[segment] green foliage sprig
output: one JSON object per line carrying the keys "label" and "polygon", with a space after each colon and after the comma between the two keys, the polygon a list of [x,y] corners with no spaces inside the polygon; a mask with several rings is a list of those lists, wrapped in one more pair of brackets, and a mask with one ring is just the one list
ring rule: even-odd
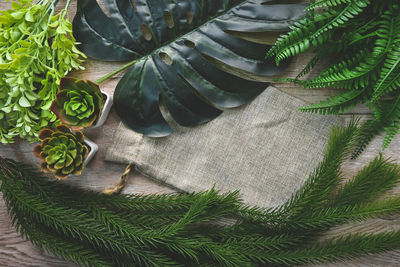
{"label": "green foliage sprig", "polygon": [[50,106],[56,95],[61,78],[66,76],[68,72],[74,69],[83,69],[80,65],[85,55],[76,48],[76,42],[72,34],[72,26],[69,20],[67,10],[70,1],[67,1],[65,8],[56,15],[54,10],[57,0],[40,0],[35,3],[31,0],[12,1],[12,9],[0,12],[0,139],[0,143],[12,143],[17,136],[33,141],[37,140],[38,133],[49,124],[56,121],[56,116],[49,110]]}
{"label": "green foliage sprig", "polygon": [[322,242],[316,239],[331,227],[345,223],[400,212],[400,198],[381,199],[400,179],[400,167],[379,156],[345,184],[340,169],[341,164],[349,155],[359,129],[353,121],[346,128],[333,128],[324,159],[311,175],[305,185],[285,205],[272,209],[249,207],[243,204],[237,193],[219,194],[215,189],[205,193],[141,196],[107,195],[78,189],[61,183],[48,181],[29,166],[10,160],[0,158],[0,187],[13,223],[21,234],[35,244],[54,254],[84,266],[291,266],[349,259],[357,256],[400,248],[400,231],[394,231],[386,233],[345,235]]}
{"label": "green foliage sprig", "polygon": [[[288,34],[281,36],[274,47],[268,52],[267,56],[275,56],[278,64],[285,59],[299,54],[312,48],[316,55],[295,79],[285,79],[308,88],[316,88],[333,87],[343,90],[340,93],[321,102],[304,107],[300,110],[308,112],[317,112],[323,114],[336,114],[347,111],[360,103],[366,103],[374,113],[374,117],[363,125],[357,148],[354,152],[353,157],[357,157],[377,133],[384,131],[386,135],[383,144],[383,149],[387,148],[400,129],[400,20],[400,13],[399,0],[378,0],[374,1],[366,0],[322,0],[310,4],[308,8],[311,14],[296,23]],[[299,79],[306,75],[323,58],[333,59],[332,63],[313,78],[303,80]]]}

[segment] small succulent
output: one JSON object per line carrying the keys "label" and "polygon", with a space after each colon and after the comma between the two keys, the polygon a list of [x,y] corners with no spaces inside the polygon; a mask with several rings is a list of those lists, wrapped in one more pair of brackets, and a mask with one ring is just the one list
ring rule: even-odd
{"label": "small succulent", "polygon": [[61,121],[65,125],[69,127],[74,131],[78,131],[90,126],[99,118],[103,107],[103,97],[98,85],[90,81],[71,78],[62,78],[60,84],[60,90],[52,104],[50,109]]}
{"label": "small succulent", "polygon": [[47,128],[40,132],[39,137],[42,141],[41,143],[34,148],[34,153],[36,157],[40,158],[41,162],[41,170],[46,173],[50,172],[55,173],[56,178],[61,179],[65,179],[69,174],[79,175],[82,173],[84,166],[84,160],[87,156],[89,151],[88,147],[84,143],[84,135],[79,131],[71,134],[70,129],[63,125],[60,125],[55,128],[55,130]]}

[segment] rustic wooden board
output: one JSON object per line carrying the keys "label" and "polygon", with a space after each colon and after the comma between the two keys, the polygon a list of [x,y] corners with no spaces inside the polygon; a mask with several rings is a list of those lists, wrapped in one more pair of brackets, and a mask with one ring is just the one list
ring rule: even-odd
{"label": "rustic wooden board", "polygon": [[[113,133],[120,121],[113,110],[105,125],[99,129],[85,131],[86,135],[98,144],[100,149],[94,159],[87,167],[83,175],[78,177],[70,177],[66,182],[77,186],[101,191],[106,188],[112,187],[118,180],[125,166],[104,161],[105,151],[111,142]],[[3,200],[0,198],[0,266],[11,266],[15,267],[36,266],[48,267],[52,266],[74,266],[74,265],[52,257],[41,251],[27,241],[23,240],[11,225]],[[379,218],[360,224],[350,224],[331,230],[326,236],[333,236],[339,233],[364,231],[371,232],[376,232],[400,228],[400,215],[389,218]],[[400,266],[400,251],[365,257],[344,263],[325,265],[320,266]],[[123,193],[159,193],[172,192],[172,189],[137,174],[130,174],[129,183]],[[24,141],[20,141],[12,145],[0,145],[0,156],[11,158],[33,164],[38,164],[38,160],[33,157],[32,150],[34,145]],[[275,83],[276,87],[289,94],[309,102],[315,102],[331,95],[336,91],[327,89],[321,90],[306,90],[292,84]],[[71,74],[71,76],[94,80],[99,78],[122,65],[122,63],[106,63],[88,59],[85,64],[86,70]],[[343,168],[343,172],[348,175],[353,174],[377,155],[381,150],[382,137],[379,137],[370,145],[362,156],[356,161],[347,162]],[[285,77],[294,77],[310,58],[310,53],[294,59],[288,70],[281,76]],[[390,157],[400,165],[400,139],[398,135],[389,149],[384,152],[385,156]],[[120,74],[101,85],[102,89],[112,94],[114,89],[122,74]],[[370,114],[367,108],[363,106],[357,106],[351,114],[346,114],[342,116],[348,119],[354,114],[363,116],[364,118]],[[0,0],[0,10],[8,9],[11,3]],[[72,0],[69,16],[73,17],[76,7],[76,1]],[[400,186],[391,193],[400,194]]]}

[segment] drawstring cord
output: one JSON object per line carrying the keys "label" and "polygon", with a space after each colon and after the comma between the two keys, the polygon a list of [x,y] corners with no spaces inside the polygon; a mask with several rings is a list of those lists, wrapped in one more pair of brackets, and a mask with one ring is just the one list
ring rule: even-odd
{"label": "drawstring cord", "polygon": [[120,182],[113,188],[111,188],[104,190],[104,194],[110,195],[113,194],[120,194],[125,187],[127,183],[128,177],[133,168],[133,164],[132,166],[131,164],[127,166],[124,172],[121,177]]}

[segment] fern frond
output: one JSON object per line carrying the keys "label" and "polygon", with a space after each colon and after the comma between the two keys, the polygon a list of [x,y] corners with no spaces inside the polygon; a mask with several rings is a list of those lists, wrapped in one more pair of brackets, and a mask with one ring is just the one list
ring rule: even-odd
{"label": "fern frond", "polygon": [[390,126],[385,128],[384,130],[385,136],[383,141],[382,148],[384,150],[388,148],[395,137],[400,131],[400,121],[398,120],[396,121],[394,121]]}
{"label": "fern frond", "polygon": [[331,11],[326,11],[322,13],[316,14],[314,19],[312,20],[307,17],[297,22],[291,27],[291,31],[287,34],[279,37],[274,47],[269,50],[266,57],[276,56],[276,62],[278,66],[281,61],[290,57],[295,56],[309,49],[312,44],[315,48],[323,44],[332,38],[332,34],[324,34],[329,31],[342,25],[362,12],[369,4],[369,0],[362,0],[349,3],[341,12]]}
{"label": "fern frond", "polygon": [[387,104],[390,107],[392,107],[390,111],[385,114],[386,116],[386,121],[385,119],[386,124],[382,127],[384,127],[385,137],[383,142],[382,149],[386,149],[390,144],[391,142],[400,130],[400,96],[394,101],[389,101],[393,103]]}
{"label": "fern frond", "polygon": [[[376,45],[372,51],[360,62],[355,66],[351,68],[341,68],[346,65],[346,60],[345,62],[341,62],[336,65],[332,66],[331,69],[306,82],[304,87],[313,88],[321,88],[325,87],[334,86],[339,88],[355,86],[356,89],[360,87],[364,88],[370,84],[370,78],[372,77],[367,75],[371,73],[374,75],[377,67],[381,64],[384,59],[384,55],[382,52],[381,42],[376,41]],[[358,82],[354,82],[355,79]],[[325,74],[329,73],[329,75]]]}
{"label": "fern frond", "polygon": [[383,144],[383,149],[387,148],[396,134],[398,133],[400,129],[399,125],[400,119],[400,94],[394,98],[389,100],[382,101],[378,104],[371,104],[370,107],[374,112],[375,119],[366,121],[362,126],[360,130],[360,134],[358,139],[358,143],[355,148],[352,158],[357,158],[371,141],[373,137],[383,131],[385,131],[386,135]]}
{"label": "fern frond", "polygon": [[352,90],[350,91],[346,91],[338,94],[329,98],[325,101],[323,101],[300,108],[301,111],[306,112],[318,113],[324,115],[336,115],[341,112],[345,112],[349,110],[356,105],[363,102],[365,98],[364,90]]}
{"label": "fern frond", "polygon": [[371,102],[375,102],[379,100],[382,96],[387,94],[399,88],[400,88],[400,16],[392,18],[392,24],[390,30],[393,36],[393,40],[390,47],[388,50],[387,57],[382,68],[381,73],[379,79],[374,87],[375,92],[371,99]]}
{"label": "fern frond", "polygon": [[334,7],[339,6],[343,4],[349,4],[354,1],[352,0],[321,0],[311,4],[307,7],[308,12],[309,11],[320,8],[330,7]]}
{"label": "fern frond", "polygon": [[382,74],[374,89],[375,92],[370,101],[370,102],[375,103],[380,100],[380,98],[400,88],[400,49],[399,47],[397,52],[396,50],[396,55],[394,55],[398,58],[392,61],[388,55],[387,61],[384,64],[383,71],[384,69],[384,77]]}
{"label": "fern frond", "polygon": [[334,17],[321,27],[314,33],[311,36],[312,39],[315,39],[324,32],[331,30],[334,28],[340,27],[345,24],[356,16],[363,12],[366,7],[370,4],[370,0],[359,0],[355,1],[350,1],[341,11],[337,13],[333,11],[329,11]]}
{"label": "fern frond", "polygon": [[361,49],[351,56],[342,60],[338,60],[336,64],[332,64],[327,68],[319,73],[318,77],[328,77],[333,74],[343,70],[344,69],[354,69],[359,66],[361,62],[371,54],[371,49],[367,47],[362,49]]}
{"label": "fern frond", "polygon": [[291,56],[294,56],[298,54],[307,50],[310,46],[310,42],[307,37],[314,31],[318,28],[313,21],[306,17],[306,18],[294,23],[291,27],[291,31],[287,35],[283,35],[279,37],[276,43],[267,53],[267,57],[276,56],[276,63],[279,64],[279,62]]}
{"label": "fern frond", "polygon": [[302,77],[309,73],[314,67],[318,62],[320,60],[320,56],[317,54],[312,58],[302,70],[296,77],[295,79],[297,80]]}
{"label": "fern frond", "polygon": [[[381,1],[359,0],[321,0],[310,4],[308,9],[312,13],[304,20],[293,27],[291,31],[279,39],[276,46],[271,49],[270,56],[274,55],[277,63],[282,60],[299,54],[313,46],[316,55],[295,79],[283,79],[307,88],[321,88],[332,87],[347,91],[342,94],[304,108],[303,111],[316,112],[323,114],[335,114],[353,107],[355,103],[367,103],[371,106],[386,103],[382,98],[395,96],[400,89],[400,6],[398,1],[393,0]],[[399,117],[389,110],[384,110],[390,114],[385,115],[383,120],[369,121],[363,127],[363,132],[360,136],[358,150],[354,152],[354,157],[359,155],[376,134],[385,131],[386,135],[382,148],[386,149],[400,129]],[[330,65],[313,78],[304,80],[298,80],[312,69],[318,60],[325,57],[333,59]],[[355,91],[360,90],[365,91],[359,95]]]}

